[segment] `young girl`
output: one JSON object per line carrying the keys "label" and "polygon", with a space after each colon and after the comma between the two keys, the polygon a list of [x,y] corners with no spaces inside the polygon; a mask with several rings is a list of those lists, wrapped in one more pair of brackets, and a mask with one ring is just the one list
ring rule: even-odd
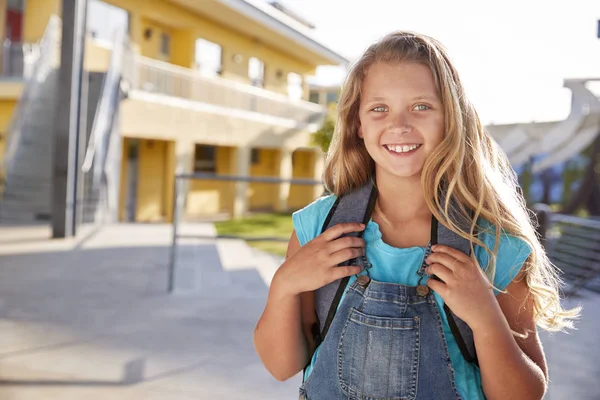
{"label": "young girl", "polygon": [[[559,280],[539,242],[511,168],[503,153],[485,132],[472,105],[468,101],[456,71],[442,46],[434,39],[413,33],[395,32],[370,47],[354,65],[347,78],[338,104],[339,119],[327,159],[325,182],[332,195],[317,200],[293,215],[294,228],[286,259],[273,278],[267,304],[254,332],[255,347],[266,368],[276,379],[284,381],[304,369],[304,381],[300,391],[301,399],[319,400],[354,399],[542,399],[548,383],[548,371],[535,324],[552,331],[570,327],[579,310],[562,310],[558,293]],[[371,220],[367,224],[341,223],[320,232],[335,200],[365,185],[371,180],[378,194]],[[323,342],[319,339],[315,291],[346,276],[350,278]],[[478,361],[465,359],[444,307],[470,327]],[[433,224],[438,222],[470,243],[470,256],[448,245],[431,245]],[[451,204],[468,222],[466,230],[459,227],[450,211]],[[359,256],[369,262],[357,267],[346,262]]]}

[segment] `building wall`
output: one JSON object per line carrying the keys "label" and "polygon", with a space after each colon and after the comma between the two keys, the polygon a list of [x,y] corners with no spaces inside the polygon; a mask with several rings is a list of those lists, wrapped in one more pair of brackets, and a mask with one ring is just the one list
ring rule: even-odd
{"label": "building wall", "polygon": [[[250,84],[248,73],[248,61],[250,57],[257,57],[265,63],[265,89],[287,94],[287,74],[292,72],[303,76],[314,73],[316,65],[311,65],[293,57],[293,55],[283,53],[203,17],[164,0],[156,0],[151,3],[144,0],[105,0],[106,3],[125,9],[130,13],[130,34],[133,41],[138,47],[142,55],[171,62],[189,68],[194,66],[195,39],[202,38],[213,42],[222,46],[222,57],[223,77]],[[61,0],[27,0],[24,13],[23,40],[27,42],[35,42],[41,38],[51,15],[60,14]],[[161,33],[167,33],[171,39],[171,56],[166,60],[160,53]],[[303,98],[308,99],[308,90],[304,90]],[[149,28],[152,33],[148,37],[144,37]]]}
{"label": "building wall", "polygon": [[[252,141],[254,147],[260,148],[260,162],[250,167],[250,174],[257,176],[279,176],[281,157],[278,150],[271,148],[279,145],[293,148],[298,143],[307,144],[308,133],[300,130],[291,135],[289,127],[259,126],[260,122],[228,121],[224,136],[215,128],[214,116],[179,108],[158,121],[149,118],[150,127],[142,121],[153,112],[151,103],[140,105],[134,100],[126,100],[123,106],[122,133],[124,137],[121,175],[120,218],[125,220],[126,212],[129,137],[139,139],[137,194],[135,220],[140,221],[153,221],[171,218],[174,174],[177,165],[191,166],[193,161],[193,142],[219,145],[217,174],[235,174],[238,170],[238,150],[234,147]],[[130,35],[136,49],[144,56],[188,68],[195,67],[196,40],[200,38],[219,44],[222,49],[222,77],[249,84],[248,63],[251,56],[259,59],[265,64],[264,89],[287,95],[289,72],[303,76],[314,73],[316,67],[289,54],[275,49],[165,0],[104,0],[109,4],[125,9],[129,13]],[[192,215],[209,210],[233,212],[236,184],[220,182],[190,182],[186,211]],[[41,38],[51,15],[60,14],[61,0],[27,0],[24,14],[23,41],[34,42]],[[279,186],[275,184],[252,184],[248,186],[250,209],[275,208],[279,194]],[[88,39],[85,60],[86,70],[102,71],[107,68],[110,58],[110,50]],[[17,96],[9,102],[0,101],[0,132],[12,115]],[[189,161],[180,160],[179,151],[185,147],[192,157]],[[169,36],[168,54],[164,54],[163,35]],[[245,140],[222,139],[232,136],[243,136]],[[304,83],[303,99],[308,99],[309,94]],[[170,106],[156,104],[161,109],[171,110]],[[209,141],[204,135],[209,131],[213,132]],[[187,126],[186,118],[195,120]],[[292,188],[293,193],[298,193],[299,188]],[[275,143],[272,139],[278,139],[283,143]],[[3,144],[0,140],[0,155]]]}
{"label": "building wall", "polygon": [[[141,139],[139,143],[137,155],[138,162],[137,167],[137,177],[135,209],[135,222],[151,222],[165,220],[169,220],[171,216],[173,187],[174,165],[174,143],[166,141]],[[127,214],[127,197],[131,195],[128,188],[129,160],[129,144],[132,139],[124,138],[122,157],[120,200],[120,219],[125,221]]]}
{"label": "building wall", "polygon": [[[292,72],[302,75],[314,73],[316,65],[310,65],[291,56],[272,49],[230,29],[215,23],[208,19],[165,1],[155,0],[151,6],[145,0],[106,0],[105,2],[125,9],[130,12],[131,28],[131,37],[141,50],[142,55],[161,59],[158,53],[160,33],[165,32],[171,36],[171,53],[170,62],[181,66],[190,68],[194,66],[195,39],[200,38],[219,44],[222,48],[222,59],[223,77],[250,84],[248,73],[248,59],[255,56],[265,62],[265,89],[287,94],[287,73]],[[154,33],[149,40],[143,36],[147,28],[152,28]],[[308,99],[308,92],[304,91],[304,98]],[[238,54],[242,57],[233,57]]]}
{"label": "building wall", "polygon": [[35,42],[41,39],[52,14],[61,15],[62,0],[26,0],[25,3],[23,27],[23,34],[22,32],[23,41],[29,43]]}
{"label": "building wall", "polygon": [[[315,169],[316,161],[315,152],[311,150],[304,150],[300,149],[295,151],[293,155],[293,179],[306,179],[315,180]],[[311,203],[314,199],[314,187],[306,185],[291,185],[288,201],[288,208],[296,210],[302,208]]]}
{"label": "building wall", "polygon": [[[271,210],[275,209],[279,188],[278,184],[268,183],[251,183],[249,186],[249,206],[250,210]],[[263,149],[257,149],[258,155],[257,163],[252,163],[250,170],[250,175],[256,177],[278,177],[280,166],[280,151],[275,149]]]}
{"label": "building wall", "polygon": [[[190,216],[204,216],[208,214],[229,213],[233,212],[233,198],[235,190],[235,182],[231,182],[210,180],[191,180],[187,199],[186,215]],[[223,175],[234,175],[236,164],[236,148],[232,147],[218,146],[216,149],[216,174]]]}
{"label": "building wall", "polygon": [[[4,99],[0,98],[0,163],[3,161],[6,148],[7,140],[7,133],[17,101],[16,99]],[[0,85],[0,91],[2,86]]]}
{"label": "building wall", "polygon": [[136,210],[136,221],[143,222],[150,222],[167,218],[166,188],[168,172],[168,159],[167,152],[169,147],[166,141],[142,140],[140,144],[138,174],[137,205]]}

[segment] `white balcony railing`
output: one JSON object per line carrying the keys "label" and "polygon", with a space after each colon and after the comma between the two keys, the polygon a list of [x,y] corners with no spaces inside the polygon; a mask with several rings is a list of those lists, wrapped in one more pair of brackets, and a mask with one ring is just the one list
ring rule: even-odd
{"label": "white balcony railing", "polygon": [[161,94],[209,104],[226,108],[258,113],[280,118],[291,119],[300,123],[312,123],[319,122],[324,115],[325,107],[304,101],[291,99],[286,96],[263,89],[218,77],[207,77],[194,70],[172,65],[168,63],[136,55],[133,59],[133,89],[157,94]]}

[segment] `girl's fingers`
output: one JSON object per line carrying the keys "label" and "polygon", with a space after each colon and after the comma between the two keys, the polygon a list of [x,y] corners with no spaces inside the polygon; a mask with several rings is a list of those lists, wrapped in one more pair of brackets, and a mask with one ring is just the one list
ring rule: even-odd
{"label": "girl's fingers", "polygon": [[353,237],[349,236],[347,237],[339,238],[332,241],[328,244],[327,250],[330,255],[346,248],[364,248],[366,242],[361,238]]}
{"label": "girl's fingers", "polygon": [[463,263],[462,261],[448,254],[440,253],[433,253],[428,256],[426,261],[429,265],[436,263],[443,265],[452,271],[456,271],[456,268],[460,268]]}
{"label": "girl's fingers", "polygon": [[437,293],[444,299],[448,291],[448,289],[447,285],[443,282],[433,279],[428,279],[427,283],[426,283],[428,287],[432,290]]}
{"label": "girl's fingers", "polygon": [[454,281],[456,277],[452,271],[441,264],[435,263],[426,268],[426,273],[429,275],[434,275],[445,283],[448,284]]}
{"label": "girl's fingers", "polygon": [[345,248],[334,253],[329,257],[329,265],[334,266],[338,265],[354,258],[361,257],[364,253],[364,248],[360,247],[361,248]]}
{"label": "girl's fingers", "polygon": [[334,226],[326,230],[321,236],[325,241],[331,241],[338,238],[344,234],[355,232],[359,232],[365,229],[365,225],[358,223],[342,223]]}
{"label": "girl's fingers", "polygon": [[462,263],[467,263],[471,261],[469,256],[458,250],[448,246],[444,245],[434,245],[432,248],[433,254],[440,254],[440,253],[448,255],[458,260]]}
{"label": "girl's fingers", "polygon": [[362,272],[362,267],[358,266],[340,266],[331,268],[329,277],[331,282],[353,275],[356,275]]}

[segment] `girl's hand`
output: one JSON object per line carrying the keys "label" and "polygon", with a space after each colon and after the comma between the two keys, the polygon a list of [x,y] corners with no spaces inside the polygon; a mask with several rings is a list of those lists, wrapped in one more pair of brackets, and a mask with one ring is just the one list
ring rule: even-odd
{"label": "girl's hand", "polygon": [[304,292],[313,291],[339,279],[362,272],[362,266],[337,266],[341,263],[364,254],[365,243],[363,239],[349,236],[340,238],[343,234],[365,230],[365,225],[357,223],[345,223],[333,226],[303,246],[286,260],[278,270],[274,277],[274,283],[285,293],[291,295],[297,295]]}
{"label": "girl's hand", "polygon": [[430,278],[427,283],[430,288],[439,294],[454,314],[465,322],[474,330],[477,325],[486,325],[486,319],[495,314],[491,310],[499,307],[493,292],[493,288],[483,271],[466,255],[458,250],[442,245],[436,245],[432,247],[433,253],[425,260],[429,265],[426,269],[427,274],[436,276],[442,281]]}

